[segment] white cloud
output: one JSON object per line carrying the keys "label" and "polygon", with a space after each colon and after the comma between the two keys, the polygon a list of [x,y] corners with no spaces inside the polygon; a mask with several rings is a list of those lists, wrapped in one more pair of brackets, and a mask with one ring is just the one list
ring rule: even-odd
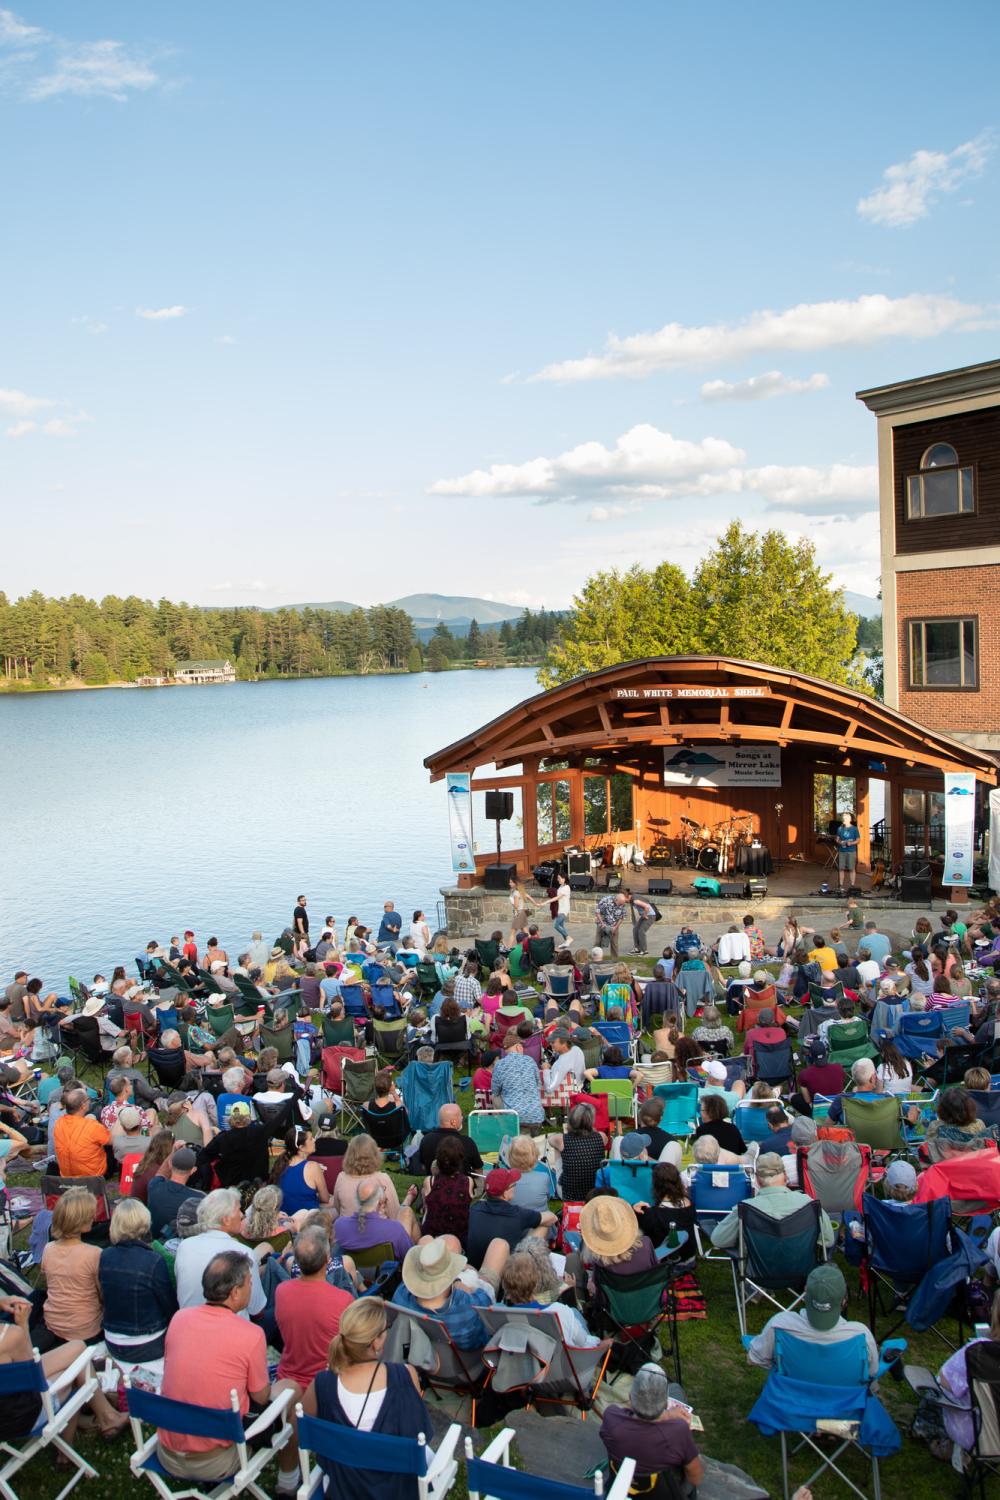
{"label": "white cloud", "polygon": [[58,437],[76,436],[79,424],[92,420],[84,410],[66,411],[43,420],[40,413],[68,404],[49,398],[32,396],[13,388],[0,388],[0,414],[16,419],[6,430],[6,436],[16,439],[34,433]]}
{"label": "white cloud", "polygon": [[17,439],[35,430],[36,426],[35,422],[31,420],[21,420],[6,429],[6,435],[11,438]]}
{"label": "white cloud", "polygon": [[829,377],[823,373],[816,373],[803,380],[789,377],[775,370],[737,382],[728,382],[720,379],[704,383],[700,389],[700,397],[706,402],[747,402],[769,399],[775,397],[812,392],[829,387]]}
{"label": "white cloud", "polygon": [[878,472],[876,466],[854,466],[836,463],[824,466],[791,466],[771,465],[747,469],[743,475],[743,488],[758,493],[774,507],[829,506],[834,503],[875,505],[878,497]]}
{"label": "white cloud", "polygon": [[152,321],[163,321],[176,319],[185,316],[189,310],[184,304],[176,304],[157,309],[147,308],[136,308],[135,312],[137,317]]}
{"label": "white cloud", "polygon": [[99,335],[105,333],[108,329],[108,324],[89,315],[73,316],[71,321],[74,325],[82,327],[85,331],[93,335]]}
{"label": "white cloud", "polygon": [[635,501],[624,503],[619,503],[606,506],[602,505],[592,507],[586,518],[590,523],[601,524],[620,519],[637,512],[641,509],[641,502]]}
{"label": "white cloud", "polygon": [[906,161],[891,165],[883,172],[883,185],[858,201],[857,211],[860,216],[874,223],[894,227],[908,227],[927,216],[934,202],[943,195],[954,191],[963,182],[981,175],[996,147],[996,135],[990,129],[949,152],[918,150]]}
{"label": "white cloud", "polygon": [[494,464],[453,479],[442,479],[431,485],[428,492],[435,495],[460,495],[472,497],[523,496],[549,500],[571,500],[599,493],[661,498],[676,493],[716,493],[729,488],[732,470],[744,460],[745,454],[723,439],[708,437],[697,443],[675,437],[648,424],[640,424],[621,436],[612,449],[596,441],[585,443],[554,458],[539,457],[521,464]]}
{"label": "white cloud", "polygon": [[222,345],[236,345],[238,342],[237,338],[229,334],[226,334],[216,337],[215,342]]}
{"label": "white cloud", "polygon": [[641,378],[658,371],[694,365],[718,364],[777,350],[801,352],[869,344],[888,337],[923,338],[980,325],[985,309],[951,297],[935,294],[913,294],[898,298],[869,293],[856,299],[800,304],[784,311],[758,310],[740,322],[689,326],[673,322],[655,331],[624,337],[609,335],[604,353],[547,365],[531,378],[535,381],[581,381],[622,377]]}
{"label": "white cloud", "polygon": [[66,95],[84,98],[108,98],[124,103],[132,92],[146,92],[160,82],[153,53],[113,39],[74,41],[25,22],[10,9],[0,9],[0,47],[4,53],[0,78],[8,89],[28,100],[43,101]]}
{"label": "white cloud", "polygon": [[58,404],[53,399],[31,396],[19,390],[8,388],[0,388],[0,412],[19,417],[28,417],[41,410]]}
{"label": "white cloud", "polygon": [[77,436],[79,424],[92,420],[86,412],[80,411],[73,414],[62,417],[53,418],[45,422],[41,429],[46,435],[65,438]]}

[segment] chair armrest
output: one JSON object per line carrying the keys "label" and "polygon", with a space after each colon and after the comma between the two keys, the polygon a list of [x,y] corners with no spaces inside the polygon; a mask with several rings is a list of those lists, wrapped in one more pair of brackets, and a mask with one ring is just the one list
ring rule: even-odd
{"label": "chair armrest", "polygon": [[261,1434],[279,1418],[284,1415],[293,1398],[294,1393],[293,1389],[286,1389],[273,1399],[265,1409],[245,1432],[245,1439],[249,1441]]}
{"label": "chair armrest", "polygon": [[881,1346],[879,1364],[875,1375],[876,1379],[890,1372],[892,1363],[898,1363],[901,1374],[902,1368],[901,1360],[890,1362],[887,1358],[887,1354],[898,1351],[900,1355],[908,1348],[907,1339],[887,1339]]}
{"label": "chair armrest", "polygon": [[449,1426],[440,1442],[425,1477],[429,1480],[453,1462],[457,1445],[462,1435],[462,1428],[460,1424],[454,1423]]}
{"label": "chair armrest", "polygon": [[49,1384],[49,1390],[53,1393],[59,1393],[68,1386],[72,1386],[78,1377],[87,1371],[95,1357],[99,1357],[105,1353],[105,1344],[101,1344],[86,1347],[74,1361],[53,1380]]}
{"label": "chair armrest", "polygon": [[510,1446],[516,1434],[512,1428],[504,1428],[491,1442],[479,1457],[485,1462],[501,1463],[510,1468]]}
{"label": "chair armrest", "polygon": [[741,1338],[742,1345],[745,1350],[749,1349],[754,1340],[755,1335],[744,1334]]}

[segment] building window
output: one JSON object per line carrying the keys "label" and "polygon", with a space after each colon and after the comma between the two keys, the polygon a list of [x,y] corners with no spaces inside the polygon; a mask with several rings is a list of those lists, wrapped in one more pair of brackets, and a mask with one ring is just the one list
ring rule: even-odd
{"label": "building window", "polygon": [[935,443],[928,448],[921,459],[920,472],[907,478],[907,519],[923,519],[949,515],[972,514],[975,508],[973,470],[971,466],[961,466],[956,450],[947,443]]}
{"label": "building window", "polygon": [[633,778],[624,773],[615,772],[609,778],[586,775],[583,783],[585,833],[589,836],[599,836],[630,830],[634,823],[633,796]]}
{"label": "building window", "polygon": [[813,827],[814,835],[828,838],[834,835],[840,823],[840,815],[846,811],[851,812],[857,822],[857,785],[855,777],[820,772],[813,775]]}
{"label": "building window", "polygon": [[909,622],[909,684],[911,688],[944,688],[974,690],[978,688],[977,649],[977,621],[973,618],[960,619],[922,620]]}
{"label": "building window", "polygon": [[539,783],[536,790],[537,804],[537,827],[539,844],[564,843],[570,839],[570,783],[564,780]]}

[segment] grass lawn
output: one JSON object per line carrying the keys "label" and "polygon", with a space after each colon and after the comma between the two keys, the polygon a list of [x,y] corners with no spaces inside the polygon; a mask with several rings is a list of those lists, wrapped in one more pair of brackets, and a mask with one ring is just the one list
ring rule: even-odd
{"label": "grass lawn", "polygon": [[[697,1271],[708,1305],[708,1318],[680,1324],[682,1375],[687,1397],[703,1420],[705,1431],[698,1445],[713,1458],[738,1465],[774,1496],[782,1495],[779,1439],[764,1439],[746,1418],[763,1384],[764,1374],[748,1366],[740,1341],[729,1266],[716,1262],[701,1262]],[[882,1488],[887,1500],[936,1500],[965,1493],[962,1481],[949,1466],[933,1459],[925,1445],[911,1440],[907,1432],[916,1404],[907,1386],[887,1378],[881,1382],[881,1394],[903,1435],[902,1452],[882,1465]],[[81,1485],[76,1493],[108,1496],[137,1489],[127,1464],[132,1445],[128,1436],[110,1447],[91,1435],[81,1437],[79,1447],[99,1471],[99,1481]],[[65,1480],[41,1457],[19,1475],[14,1487],[21,1500],[53,1500]],[[911,1335],[906,1360],[938,1368],[949,1352],[938,1338],[929,1335]],[[865,1299],[859,1294],[857,1272],[845,1267],[851,1298],[849,1315],[866,1322]],[[827,1477],[816,1487],[819,1498],[847,1494],[843,1486]],[[805,1457],[792,1463],[793,1487],[812,1471]],[[750,1331],[759,1331],[765,1320],[764,1311],[755,1307],[750,1310]],[[844,1466],[863,1486],[865,1466],[848,1459]],[[471,1088],[455,1091],[466,1114],[472,1106]],[[413,1178],[395,1172],[401,1197]],[[468,1492],[461,1476],[452,1493],[462,1500]],[[31,1186],[37,1179],[21,1175],[14,1181]],[[631,960],[651,973],[652,961]],[[958,1325],[944,1325],[953,1339]],[[567,1430],[561,1424],[553,1429],[561,1438]]]}

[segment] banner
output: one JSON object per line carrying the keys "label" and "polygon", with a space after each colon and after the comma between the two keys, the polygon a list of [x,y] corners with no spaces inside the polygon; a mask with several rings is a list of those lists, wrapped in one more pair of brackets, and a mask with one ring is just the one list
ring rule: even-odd
{"label": "banner", "polygon": [[469,873],[475,870],[472,834],[472,802],[470,773],[447,773],[446,778],[452,863],[453,873]]}
{"label": "banner", "polygon": [[781,787],[781,753],[779,747],[768,745],[703,745],[700,749],[669,746],[664,748],[664,784],[692,787],[766,786]]}
{"label": "banner", "polygon": [[976,794],[974,773],[945,773],[945,853],[942,883],[947,886],[968,886],[972,884]]}
{"label": "banner", "polygon": [[1000,788],[992,788],[989,793],[989,859],[988,884],[993,891],[1000,891]]}

